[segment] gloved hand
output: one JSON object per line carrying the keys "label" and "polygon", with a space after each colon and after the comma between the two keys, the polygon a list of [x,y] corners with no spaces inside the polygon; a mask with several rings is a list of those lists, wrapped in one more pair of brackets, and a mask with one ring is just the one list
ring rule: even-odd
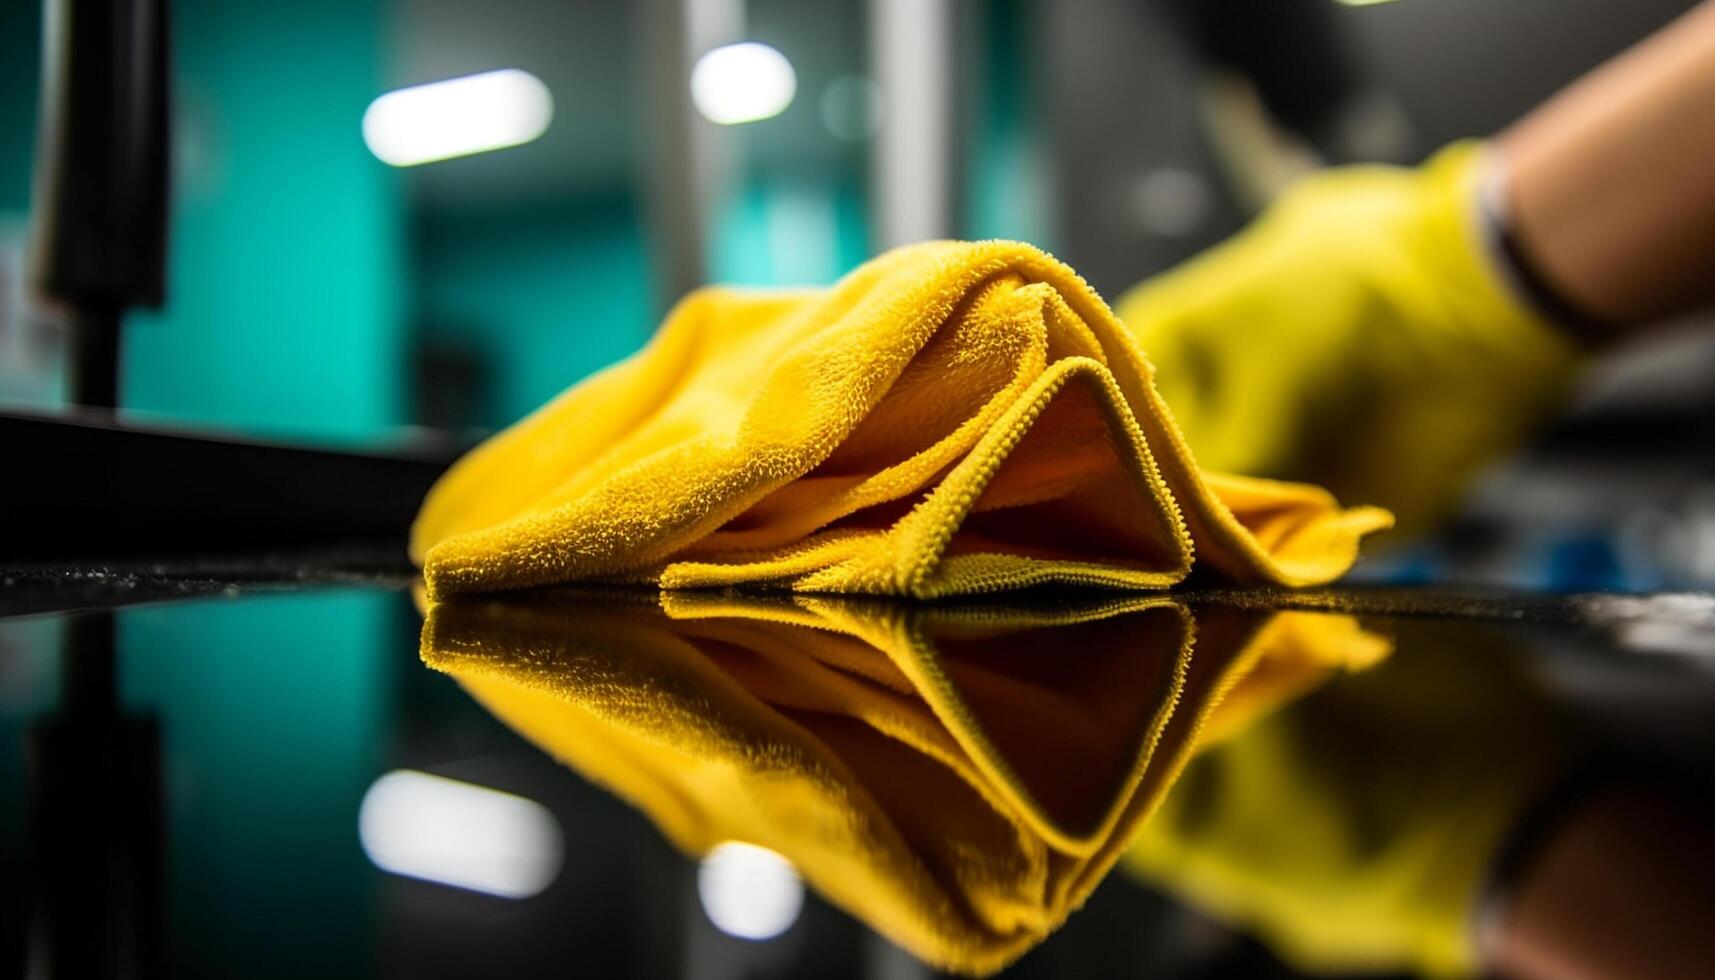
{"label": "gloved hand", "polygon": [[1556,400],[1578,359],[1572,342],[1519,301],[1498,275],[1483,240],[1476,192],[1485,150],[1480,143],[1460,143],[1444,150],[1418,170],[1366,165],[1338,169],[1304,179],[1243,233],[1123,296],[1116,309],[1157,368],[1156,381],[1200,465],[1209,469],[1317,482],[1331,489],[1343,503],[1379,504],[1394,511],[1402,528],[1418,527],[1452,502],[1473,469],[1516,443]]}

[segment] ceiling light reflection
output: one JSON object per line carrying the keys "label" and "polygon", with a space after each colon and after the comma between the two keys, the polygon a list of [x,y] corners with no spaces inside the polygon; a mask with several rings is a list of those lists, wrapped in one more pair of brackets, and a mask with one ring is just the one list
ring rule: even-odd
{"label": "ceiling light reflection", "polygon": [[787,931],[797,919],[804,901],[804,890],[801,880],[788,860],[774,851],[737,841],[728,841],[716,846],[702,860],[698,873],[698,893],[705,912],[712,923],[725,934],[749,940],[771,939]]}
{"label": "ceiling light reflection", "polygon": [[557,877],[563,858],[563,835],[553,815],[538,803],[519,796],[460,781],[409,770],[396,770],[379,778],[366,793],[359,811],[359,837],[366,855],[378,867],[397,874],[508,898],[527,898],[542,891]]}

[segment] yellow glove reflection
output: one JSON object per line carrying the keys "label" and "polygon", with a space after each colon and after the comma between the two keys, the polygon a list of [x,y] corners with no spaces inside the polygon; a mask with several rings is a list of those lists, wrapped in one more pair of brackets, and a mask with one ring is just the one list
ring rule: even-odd
{"label": "yellow glove reflection", "polygon": [[1191,764],[1125,856],[1126,870],[1264,939],[1276,953],[1300,970],[1316,974],[1407,972],[1434,977],[1467,977],[1480,972],[1474,931],[1477,908],[1498,853],[1526,807],[1559,772],[1562,731],[1544,701],[1533,692],[1499,633],[1473,637],[1469,625],[1401,624],[1400,654],[1374,670],[1327,687],[1278,712],[1249,711],[1244,724],[1206,727],[1205,751]]}
{"label": "yellow glove reflection", "polygon": [[1447,505],[1474,468],[1514,444],[1554,400],[1575,360],[1570,343],[1517,302],[1497,278],[1481,240],[1476,193],[1483,152],[1477,143],[1450,146],[1419,170],[1366,165],[1329,171],[1296,185],[1246,232],[1124,296],[1116,308],[1157,368],[1157,386],[1172,409],[1200,465],[1213,470],[1318,481],[1341,500],[1386,506],[1408,530]]}

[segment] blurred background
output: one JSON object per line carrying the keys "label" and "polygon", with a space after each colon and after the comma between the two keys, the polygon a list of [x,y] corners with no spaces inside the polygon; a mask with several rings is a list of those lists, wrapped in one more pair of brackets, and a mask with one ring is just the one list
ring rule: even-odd
{"label": "blurred background", "polygon": [[[1295,176],[1319,165],[1361,160],[1415,161],[1454,138],[1488,134],[1690,5],[1686,0],[1477,2],[1286,0],[1085,0],[1072,9],[1038,0],[503,0],[309,0],[295,4],[180,0],[171,5],[171,209],[165,305],[128,315],[121,355],[121,400],[126,420],[332,445],[467,444],[643,344],[671,302],[698,283],[825,284],[887,246],[930,237],[1017,237],[1054,251],[1109,297],[1232,233]],[[1685,469],[1686,440],[1708,428],[1715,355],[1706,338],[1659,345],[1613,367],[1573,414],[1588,423],[1542,465],[1478,493],[1471,517],[1445,544],[1378,567],[1374,575],[1650,588],[1712,581],[1711,548],[1680,545],[1715,539],[1715,488]],[[7,0],[0,20],[0,406],[51,410],[66,400],[63,324],[25,285],[44,28],[40,3]]]}
{"label": "blurred background", "polygon": [[[668,306],[696,284],[824,285],[888,246],[933,237],[1024,239],[1055,252],[1109,297],[1236,231],[1296,175],[1357,159],[1415,162],[1452,139],[1488,134],[1690,6],[1689,0],[1348,0],[484,0],[175,0],[171,5],[171,213],[165,304],[127,316],[120,363],[120,418],[131,424],[326,447],[457,450],[645,343]],[[402,976],[522,972],[575,961],[605,974],[785,975],[812,935],[825,975],[920,976],[924,970],[785,884],[784,946],[745,946],[700,912],[695,871],[613,799],[565,774],[415,662],[417,615],[400,595],[345,592],[129,610],[99,626],[120,655],[119,708],[166,721],[161,741],[172,936],[181,975],[339,975],[365,954]],[[1715,586],[1715,332],[1703,329],[1616,357],[1532,451],[1489,474],[1445,533],[1359,570],[1371,579],[1634,591]],[[418,769],[539,800],[546,811],[500,807],[555,869],[550,903],[501,907],[484,895],[378,874],[352,828],[388,771]],[[41,3],[0,0],[0,410],[57,414],[67,407],[66,317],[27,288],[44,28]],[[34,617],[0,628],[0,881],[23,864],[24,731],[57,707],[61,651],[77,645],[78,620]],[[1143,891],[1107,887],[1066,932],[1128,936],[1137,969],[1186,976],[1286,974],[1262,949]],[[1021,975],[1088,976],[1103,969],[1075,940],[1031,961]],[[17,905],[0,903],[3,949],[22,948]],[[388,783],[407,809],[446,786]]]}

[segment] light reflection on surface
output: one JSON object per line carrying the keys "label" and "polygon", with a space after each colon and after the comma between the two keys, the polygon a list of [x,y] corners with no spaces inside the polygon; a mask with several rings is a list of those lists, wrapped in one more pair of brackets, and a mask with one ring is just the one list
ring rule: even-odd
{"label": "light reflection on surface", "polygon": [[[640,810],[676,848],[704,863],[698,886],[708,918],[731,936],[800,935],[790,868],[817,894],[931,966],[979,976],[1004,969],[1057,931],[1112,870],[1263,942],[1278,961],[1303,974],[1564,977],[1529,967],[1545,956],[1632,968],[1642,961],[1626,938],[1646,928],[1667,938],[1646,950],[1656,961],[1683,966],[1703,956],[1709,901],[1693,899],[1715,870],[1694,800],[1684,799],[1658,742],[1596,747],[1557,692],[1589,669],[1620,666],[1573,656],[1566,636],[1553,659],[1531,657],[1527,631],[1472,619],[1514,609],[1469,598],[1444,602],[1467,617],[1359,617],[1345,596],[1292,595],[1307,608],[1281,609],[1244,594],[1045,599],[1032,603],[905,604],[823,596],[567,591],[435,605],[424,623],[421,655],[517,733]],[[1708,629],[1706,601],[1638,604],[1615,598],[1561,604],[1589,639],[1636,619]],[[1698,658],[1652,657],[1626,660],[1632,680],[1686,686],[1682,722],[1708,701]],[[1609,905],[1596,920],[1581,911],[1594,895]],[[1651,714],[1676,714],[1657,696]]]}
{"label": "light reflection on surface", "polygon": [[359,835],[365,853],[377,867],[401,875],[512,899],[528,898],[548,888],[560,871],[564,847],[560,827],[550,812],[532,800],[480,786],[412,770],[396,770],[380,777],[365,794],[359,814]]}
{"label": "light reflection on surface", "polygon": [[802,883],[789,861],[771,850],[736,841],[728,841],[715,846],[701,861],[698,872],[698,893],[703,908],[712,923],[726,934],[747,940],[768,940],[786,932],[797,919],[805,898]]}

